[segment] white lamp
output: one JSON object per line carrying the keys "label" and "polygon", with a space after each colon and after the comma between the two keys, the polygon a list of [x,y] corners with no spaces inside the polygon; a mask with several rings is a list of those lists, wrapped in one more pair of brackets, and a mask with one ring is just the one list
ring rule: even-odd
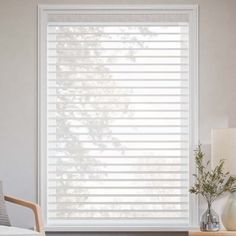
{"label": "white lamp", "polygon": [[[227,129],[213,129],[212,132],[212,151],[211,149],[212,157],[212,167],[214,167],[218,164],[219,160],[224,159],[225,161],[225,171],[230,172],[230,175],[235,176],[236,176],[236,128],[231,128]],[[236,230],[236,193],[232,193],[228,199],[224,208],[221,218],[225,228],[228,230]]]}

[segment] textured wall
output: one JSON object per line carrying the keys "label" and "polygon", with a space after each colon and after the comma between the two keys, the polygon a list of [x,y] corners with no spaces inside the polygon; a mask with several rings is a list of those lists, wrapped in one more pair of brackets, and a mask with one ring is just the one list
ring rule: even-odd
{"label": "textured wall", "polygon": [[[5,192],[14,195],[33,201],[37,201],[37,4],[44,4],[124,4],[199,4],[199,75],[200,95],[199,99],[200,131],[200,139],[207,153],[210,154],[210,128],[231,127],[236,127],[236,110],[235,106],[236,96],[236,29],[235,25],[236,19],[236,0],[230,0],[116,0],[11,0],[0,0],[0,109],[0,177],[4,182]],[[8,206],[13,224],[23,226],[32,226],[33,222],[30,211],[16,207]],[[155,233],[119,233],[119,235],[147,235],[151,236]],[[216,209],[220,211],[224,198],[216,203]],[[77,235],[64,233],[51,235]],[[174,233],[177,236],[185,233]],[[168,235],[168,233],[160,233],[160,235]],[[80,235],[89,235],[82,232]],[[105,236],[113,233],[104,233]]]}

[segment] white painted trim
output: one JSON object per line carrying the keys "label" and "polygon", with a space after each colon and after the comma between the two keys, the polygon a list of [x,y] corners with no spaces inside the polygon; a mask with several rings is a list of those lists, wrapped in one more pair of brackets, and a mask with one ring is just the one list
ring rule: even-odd
{"label": "white painted trim", "polygon": [[42,208],[42,213],[44,221],[47,219],[46,210],[45,212],[46,206],[46,193],[45,189],[47,189],[45,185],[47,176],[44,174],[48,172],[43,169],[47,166],[45,162],[46,142],[46,121],[44,117],[45,112],[46,108],[46,103],[45,96],[47,86],[45,85],[46,81],[42,78],[46,76],[46,59],[45,61],[46,55],[46,34],[45,29],[47,28],[46,25],[47,13],[38,7],[38,77],[38,133],[38,174],[39,172],[38,181],[39,185],[38,187],[39,195],[38,200],[39,198],[39,203]]}
{"label": "white painted trim", "polygon": [[147,4],[141,4],[143,5],[137,4],[131,4],[133,5],[127,4],[112,5],[100,4],[94,5],[80,4],[82,5],[75,4],[65,5],[61,4],[57,5],[45,4],[39,4],[38,7],[39,11],[45,11],[49,12],[51,11],[60,10],[60,12],[64,10],[176,10],[196,10],[198,7],[198,5],[194,4],[187,5],[185,4],[174,5],[166,4],[151,5]]}
{"label": "white painted trim", "polygon": [[[192,97],[191,105],[192,109],[190,110],[190,114],[192,114],[191,121],[194,125],[191,125],[192,128],[191,133],[195,135],[192,138],[192,142],[190,145],[190,159],[195,160],[194,155],[194,151],[198,145],[199,139],[199,100],[198,77],[198,41],[199,43],[198,36],[198,7],[199,6],[195,5],[194,9],[191,13],[190,28],[192,32],[191,34],[192,38],[190,41],[194,45],[190,46],[190,65],[192,66],[190,69],[190,90],[191,88],[190,94],[192,94],[191,99]],[[190,212],[191,226],[196,228],[199,224],[199,208],[198,197],[192,194],[190,197],[190,207],[191,205]],[[189,186],[193,185],[194,181],[193,175],[196,171],[195,161],[194,161],[190,162],[189,175]]]}
{"label": "white painted trim", "polygon": [[[192,68],[190,68],[192,81],[191,84],[191,94],[193,94],[191,103],[192,111],[192,115],[191,120],[195,125],[192,130],[194,136],[190,145],[190,149],[194,149],[198,143],[198,123],[199,119],[198,114],[198,40],[198,5],[183,5],[178,5],[38,5],[38,174],[39,172],[38,181],[38,186],[39,202],[42,207],[44,219],[47,220],[46,209],[47,202],[46,183],[47,177],[45,174],[46,161],[44,157],[46,156],[46,134],[42,131],[47,129],[44,117],[45,113],[41,111],[46,111],[46,106],[45,95],[47,87],[46,84],[46,80],[41,79],[46,75],[46,49],[46,31],[45,33],[47,16],[52,12],[68,13],[69,10],[71,13],[81,11],[87,11],[98,10],[102,14],[108,10],[116,11],[123,10],[127,13],[135,10],[142,12],[158,11],[159,10],[165,13],[173,11],[181,13],[188,13],[192,19],[192,40],[193,45],[191,53],[191,62]],[[198,199],[190,195],[191,223],[191,227],[160,227],[148,226],[144,227],[140,226],[116,226],[118,227],[108,226],[81,227],[83,226],[57,227],[51,226],[47,228],[47,222],[45,221],[46,231],[106,231],[166,231],[186,231],[198,226]],[[195,167],[194,163],[191,163],[189,180],[190,186],[193,182],[192,174],[195,172]]]}

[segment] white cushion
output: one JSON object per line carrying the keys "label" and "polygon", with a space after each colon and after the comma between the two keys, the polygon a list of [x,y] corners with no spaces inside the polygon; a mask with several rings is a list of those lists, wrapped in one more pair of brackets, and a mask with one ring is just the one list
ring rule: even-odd
{"label": "white cushion", "polygon": [[15,227],[8,226],[4,226],[0,225],[0,236],[16,236],[20,235],[33,236],[39,236],[40,234],[38,232],[26,229]]}

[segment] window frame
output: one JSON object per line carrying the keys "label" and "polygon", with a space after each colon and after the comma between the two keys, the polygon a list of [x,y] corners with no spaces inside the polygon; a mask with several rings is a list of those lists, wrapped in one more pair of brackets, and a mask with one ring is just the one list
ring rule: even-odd
{"label": "window frame", "polygon": [[188,13],[190,20],[190,31],[189,52],[190,66],[189,70],[190,82],[189,80],[190,85],[189,89],[191,101],[190,106],[190,134],[189,185],[190,187],[194,180],[192,175],[195,171],[194,155],[193,151],[198,143],[198,123],[199,119],[198,114],[198,5],[145,5],[92,5],[40,5],[38,7],[38,201],[42,208],[43,217],[45,221],[45,227],[46,231],[57,232],[63,231],[66,232],[81,232],[118,231],[122,232],[133,231],[143,232],[146,231],[186,231],[193,228],[196,228],[198,224],[198,214],[199,216],[198,198],[191,195],[189,197],[189,211],[190,223],[188,227],[176,227],[140,226],[136,225],[132,226],[93,226],[59,226],[48,226],[46,221],[47,217],[47,203],[46,198],[47,194],[46,159],[46,115],[46,99],[47,83],[46,79],[47,73],[47,64],[45,59],[47,54],[47,50],[46,46],[47,42],[46,38],[47,20],[49,14],[58,11],[67,13],[79,10],[129,10],[140,10],[149,11],[147,10],[166,11],[170,10],[180,13]]}

